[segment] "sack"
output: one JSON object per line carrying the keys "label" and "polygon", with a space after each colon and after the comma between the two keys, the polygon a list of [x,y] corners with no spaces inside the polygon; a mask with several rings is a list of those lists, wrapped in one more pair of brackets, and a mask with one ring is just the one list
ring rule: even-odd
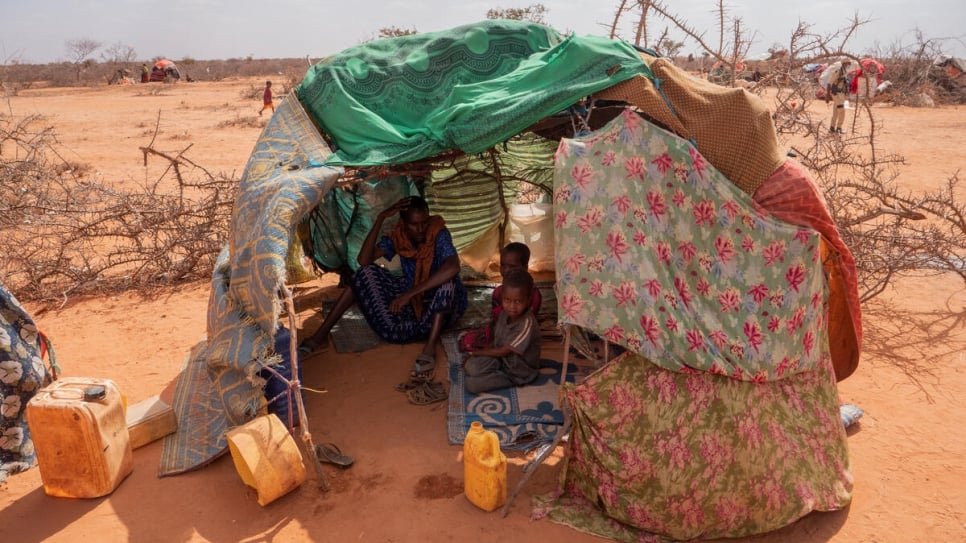
{"label": "sack", "polygon": [[316,278],[315,268],[310,258],[306,255],[303,245],[303,238],[307,236],[305,231],[308,223],[304,223],[294,230],[286,258],[286,282],[291,285],[306,282]]}

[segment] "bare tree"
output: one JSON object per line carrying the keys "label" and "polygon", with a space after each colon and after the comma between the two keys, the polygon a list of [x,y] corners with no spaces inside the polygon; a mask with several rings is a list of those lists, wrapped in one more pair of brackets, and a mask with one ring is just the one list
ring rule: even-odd
{"label": "bare tree", "polygon": [[137,60],[137,56],[135,48],[121,42],[116,42],[105,49],[100,55],[103,62],[117,65],[122,64],[131,64]]}
{"label": "bare tree", "polygon": [[137,57],[136,52],[134,48],[121,42],[116,42],[105,49],[100,55],[103,62],[110,67],[112,73],[108,80],[109,84],[117,83],[123,78],[128,78],[133,76],[129,66],[136,61]]}
{"label": "bare tree", "polygon": [[665,36],[664,38],[658,41],[659,47],[658,52],[672,59],[678,56],[685,43],[682,41],[677,41]]}
{"label": "bare tree", "polygon": [[87,38],[77,38],[65,41],[65,45],[67,52],[67,58],[75,67],[78,82],[81,74],[84,69],[90,67],[95,61],[90,57],[94,52],[102,46],[101,42]]}

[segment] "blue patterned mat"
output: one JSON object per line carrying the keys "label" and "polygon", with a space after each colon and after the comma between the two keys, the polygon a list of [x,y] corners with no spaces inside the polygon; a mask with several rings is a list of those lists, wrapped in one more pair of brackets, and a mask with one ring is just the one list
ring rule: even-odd
{"label": "blue patterned mat", "polygon": [[[464,385],[464,375],[461,363],[464,355],[457,348],[457,334],[445,334],[442,339],[449,365],[448,435],[450,444],[462,444],[471,423],[475,421],[481,421],[485,428],[494,431],[500,439],[501,449],[524,450],[553,440],[563,423],[563,414],[557,402],[562,363],[548,359],[542,359],[540,374],[534,382],[526,386],[502,389],[474,395],[466,391]],[[567,382],[573,382],[579,367],[570,363],[567,376]]]}

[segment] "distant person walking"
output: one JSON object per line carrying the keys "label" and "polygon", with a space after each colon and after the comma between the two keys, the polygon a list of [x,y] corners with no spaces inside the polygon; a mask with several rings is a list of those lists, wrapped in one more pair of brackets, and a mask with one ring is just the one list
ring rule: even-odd
{"label": "distant person walking", "polygon": [[266,81],[265,87],[263,95],[263,106],[259,113],[260,116],[265,110],[270,108],[274,115],[275,109],[271,87],[272,87],[272,81]]}
{"label": "distant person walking", "polygon": [[145,83],[149,82],[150,78],[149,71],[148,67],[146,63],[142,63],[141,74],[141,83]]}
{"label": "distant person walking", "polygon": [[845,103],[848,97],[849,91],[848,73],[851,60],[847,59],[843,59],[828,66],[821,76],[826,90],[827,100],[831,99],[833,106],[833,111],[829,131],[834,134],[845,134],[842,128],[845,118]]}

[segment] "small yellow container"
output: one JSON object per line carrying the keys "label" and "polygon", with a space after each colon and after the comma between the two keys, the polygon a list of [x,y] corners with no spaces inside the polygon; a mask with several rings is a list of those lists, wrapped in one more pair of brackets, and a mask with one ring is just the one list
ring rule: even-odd
{"label": "small yellow container", "polygon": [[95,498],[110,494],[133,469],[132,453],[121,394],[112,380],[80,377],[64,377],[37,392],[27,405],[26,415],[35,447],[45,493],[52,496],[74,498]]}
{"label": "small yellow container", "polygon": [[255,489],[258,496],[258,503],[263,506],[286,494],[304,482],[306,474],[303,458],[298,446],[286,427],[275,414],[261,415],[245,424],[229,431],[226,435],[230,451],[235,467],[245,484]]}
{"label": "small yellow container", "polygon": [[464,442],[464,493],[470,502],[487,512],[492,511],[502,506],[507,499],[506,464],[506,456],[501,452],[498,437],[494,432],[487,430],[477,421],[472,423]]}

